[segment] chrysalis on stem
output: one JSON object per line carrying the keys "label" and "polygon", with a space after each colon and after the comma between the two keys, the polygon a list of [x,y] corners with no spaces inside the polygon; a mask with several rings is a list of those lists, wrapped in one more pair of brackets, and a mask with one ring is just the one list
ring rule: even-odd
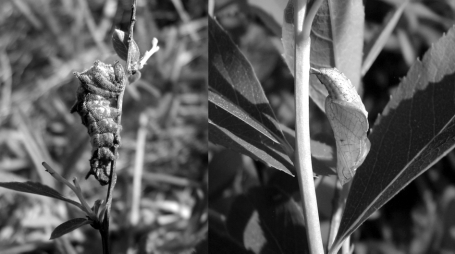
{"label": "chrysalis on stem", "polygon": [[310,72],[316,75],[320,81],[326,88],[329,94],[325,100],[325,111],[334,133],[336,141],[337,153],[337,171],[338,177],[343,185],[351,180],[355,176],[355,171],[364,161],[370,149],[370,143],[367,137],[367,133],[369,126],[367,118],[368,114],[355,88],[350,81],[345,75],[335,68],[323,68],[319,69],[311,68]]}

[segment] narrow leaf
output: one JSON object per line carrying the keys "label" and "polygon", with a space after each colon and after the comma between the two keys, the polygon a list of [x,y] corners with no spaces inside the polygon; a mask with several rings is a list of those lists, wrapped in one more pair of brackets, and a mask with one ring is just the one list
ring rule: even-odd
{"label": "narrow leaf", "polygon": [[214,19],[209,16],[209,138],[211,142],[222,145],[228,148],[250,156],[278,169],[290,174],[290,170],[293,170],[293,166],[287,154],[292,152],[292,149],[284,137],[270,105],[258,80],[250,64],[230,38]]}
{"label": "narrow leaf", "polygon": [[68,233],[73,231],[78,228],[91,223],[90,222],[89,220],[85,218],[76,218],[67,221],[61,224],[55,228],[51,235],[50,240],[52,240],[60,237]]}
{"label": "narrow leaf", "polygon": [[330,253],[335,253],[344,239],[351,234],[373,213],[381,207],[414,179],[433,165],[455,147],[455,27],[452,27],[425,55],[422,61],[417,61],[411,68],[407,75],[402,81],[384,110],[382,116],[378,117],[372,132],[369,136],[372,145],[371,150],[364,163],[358,170],[351,187],[337,237]]}
{"label": "narrow leaf", "polygon": [[0,182],[0,187],[2,187],[20,192],[29,193],[45,196],[65,201],[79,208],[83,211],[84,211],[81,204],[77,202],[67,198],[60,194],[59,192],[52,188],[46,185],[36,182],[26,181],[28,182]]}
{"label": "narrow leaf", "polygon": [[[311,66],[316,68],[335,67],[345,74],[351,81],[354,86],[358,90],[360,83],[361,54],[363,45],[364,8],[362,1],[358,0],[341,1],[335,0],[325,0],[318,11],[313,22],[311,33]],[[282,39],[284,50],[283,56],[288,66],[292,73],[294,72],[294,37],[293,12],[292,0],[290,0],[285,10],[284,20],[282,30]],[[310,95],[313,100],[323,112],[325,110],[324,101],[328,94],[328,92],[315,76],[310,76]]]}
{"label": "narrow leaf", "polygon": [[392,33],[392,32],[399,20],[405,8],[409,2],[409,0],[405,0],[395,11],[391,16],[386,19],[382,27],[374,37],[371,41],[371,43],[366,46],[365,51],[365,57],[363,61],[361,73],[363,77],[374,62],[386,43]]}
{"label": "narrow leaf", "polygon": [[325,86],[330,95],[325,99],[325,111],[335,136],[337,151],[337,170],[338,178],[342,185],[350,181],[353,177],[357,168],[362,164],[368,153],[370,148],[370,143],[367,137],[367,133],[369,126],[367,118],[368,114],[355,88],[350,81],[345,75],[335,68],[323,68],[318,70],[312,68],[311,70]]}

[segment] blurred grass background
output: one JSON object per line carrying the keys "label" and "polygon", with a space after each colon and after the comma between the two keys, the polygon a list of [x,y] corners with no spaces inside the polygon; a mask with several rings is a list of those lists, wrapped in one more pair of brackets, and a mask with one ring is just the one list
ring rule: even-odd
{"label": "blurred grass background", "polygon": [[[352,240],[357,254],[377,253],[455,253],[455,153],[453,151],[414,181],[377,212],[354,233]],[[295,121],[294,108],[294,80],[281,55],[281,27],[273,22],[274,14],[283,10],[275,7],[286,4],[287,0],[215,0],[214,14],[252,65],[261,83],[279,121],[292,129]],[[449,29],[455,24],[455,0],[415,0],[407,3],[402,14],[392,32],[383,42],[382,50],[366,73],[362,78],[362,86],[359,92],[368,112],[370,128],[374,128],[374,122],[389,100],[389,96],[398,85],[413,63],[419,58]],[[231,215],[229,211],[236,197],[248,191],[251,187],[264,185],[265,182],[281,181],[283,186],[296,186],[298,181],[247,157],[214,145],[210,145],[209,153],[210,185],[210,212],[215,211],[227,218]],[[364,50],[371,46],[383,26],[387,24],[404,0],[363,1],[365,8]],[[317,188],[318,204],[323,234],[327,234],[332,205],[334,177],[324,177]],[[318,140],[331,140],[333,134],[325,115],[314,103],[310,102],[310,128],[312,138]],[[228,165],[219,162],[224,161],[229,161]],[[218,177],[215,171],[223,176]]]}
{"label": "blurred grass background", "polygon": [[[173,1],[138,0],[137,19],[134,36],[142,54],[151,47],[152,37],[158,38],[160,49],[142,70],[142,79],[126,88],[123,107],[120,155],[117,166],[118,177],[112,210],[111,231],[113,253],[131,253],[135,250],[154,250],[158,253],[177,253],[192,250],[205,234],[205,189],[207,185],[207,4],[204,0]],[[75,198],[72,192],[54,180],[41,165],[44,160],[68,180],[77,177],[90,204],[96,200],[105,198],[107,187],[101,187],[93,177],[83,180],[89,168],[91,153],[87,131],[77,114],[70,114],[69,110],[75,101],[76,92],[79,82],[71,73],[89,68],[96,59],[112,64],[117,59],[111,44],[111,36],[114,29],[128,30],[132,0],[6,0],[0,3],[0,181],[38,181],[57,189],[66,196]],[[48,240],[53,229],[66,220],[83,216],[81,212],[67,207],[65,203],[34,195],[24,195],[0,188],[0,253],[101,253],[101,241],[98,233],[87,225],[53,242]],[[134,174],[143,180],[133,184]],[[204,245],[198,249],[203,254]]]}

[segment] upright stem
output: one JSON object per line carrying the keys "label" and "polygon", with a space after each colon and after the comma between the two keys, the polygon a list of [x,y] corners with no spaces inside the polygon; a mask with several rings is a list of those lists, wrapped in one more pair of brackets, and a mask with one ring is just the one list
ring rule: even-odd
{"label": "upright stem", "polygon": [[[342,211],[344,211],[346,203],[347,198],[350,190],[351,184],[352,186],[352,181],[349,182],[343,185],[342,190],[341,196],[342,202],[342,207],[343,205]],[[348,236],[345,240],[342,247],[342,253],[345,254],[351,253],[350,244],[350,236]],[[340,217],[340,221],[341,223],[341,219]],[[338,233],[338,228],[337,231]]]}
{"label": "upright stem", "polygon": [[330,250],[334,241],[340,225],[342,216],[348,193],[349,193],[350,186],[352,182],[349,182],[342,186],[340,186],[340,182],[338,179],[335,183],[335,193],[333,199],[333,207],[330,225],[328,242],[327,243],[327,250]]}
{"label": "upright stem", "polygon": [[99,230],[101,237],[102,240],[103,254],[108,254],[110,253],[109,248],[109,233],[104,230],[105,229],[101,229]]}
{"label": "upright stem", "polygon": [[341,189],[338,185],[339,181],[337,180],[335,183],[334,189],[335,189],[333,198],[332,203],[332,212],[329,230],[329,233],[327,243],[327,250],[329,250],[331,246],[335,239],[340,223],[343,209],[343,205],[342,203],[343,201],[341,193]]}
{"label": "upright stem", "polygon": [[132,8],[132,12],[131,16],[130,23],[128,38],[128,46],[127,63],[127,67],[128,75],[134,75],[137,70],[137,62],[133,62],[134,60],[133,53],[134,55],[133,48],[133,37],[134,27],[136,20],[136,12],[137,0],[133,0]]}
{"label": "upright stem", "polygon": [[296,135],[295,163],[302,200],[302,205],[306,227],[310,254],[324,254],[318,212],[312,169],[310,144],[309,121],[309,80],[310,58],[310,51],[311,41],[309,36],[305,36],[303,29],[307,4],[307,0],[295,0],[294,10],[295,44],[295,97],[296,121],[295,125]]}
{"label": "upright stem", "polygon": [[[117,177],[115,172],[116,166],[116,159],[111,162],[111,167],[109,177],[109,182],[107,194],[105,202],[106,202],[106,208],[103,221],[101,226],[99,230],[102,238],[103,254],[110,254],[109,235],[109,227],[111,207],[113,196],[113,191],[116,183]],[[133,33],[135,23],[136,19],[136,10],[137,0],[133,0],[131,17],[129,31],[128,43],[127,68],[128,76],[134,74],[132,70],[136,70],[137,63],[132,63],[133,59],[132,55]],[[124,95],[124,88],[119,95],[117,101],[117,108],[119,112],[122,112],[123,97]],[[121,125],[121,113],[117,118],[117,123],[119,127]],[[117,152],[118,148],[114,146],[113,153],[115,157],[117,157]],[[117,134],[120,138],[120,128],[117,129]],[[122,82],[128,82],[126,79]]]}
{"label": "upright stem", "polygon": [[[115,186],[117,178],[115,171],[116,164],[116,160],[114,160],[111,164],[111,171],[109,177],[109,185],[106,200],[106,208],[103,221],[100,229],[99,230],[102,238],[103,254],[109,254],[110,252],[109,237],[109,227],[110,217],[111,207],[113,195],[113,190]],[[115,154],[117,154],[117,148],[114,149]]]}
{"label": "upright stem", "polygon": [[347,254],[351,253],[350,242],[350,236],[348,236],[344,241],[342,247],[342,254]]}

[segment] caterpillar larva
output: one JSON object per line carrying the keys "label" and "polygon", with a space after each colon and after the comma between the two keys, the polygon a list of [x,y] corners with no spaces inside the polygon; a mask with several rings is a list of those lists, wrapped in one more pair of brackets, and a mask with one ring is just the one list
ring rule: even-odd
{"label": "caterpillar larva", "polygon": [[93,174],[102,186],[109,183],[109,171],[111,163],[117,158],[117,154],[113,154],[115,150],[120,144],[119,132],[121,127],[117,122],[116,118],[121,115],[121,111],[110,105],[113,104],[117,105],[118,95],[122,92],[125,87],[125,74],[122,65],[118,62],[113,65],[105,64],[99,61],[95,61],[94,65],[87,70],[81,73],[75,72],[74,75],[80,80],[80,86],[77,91],[77,100],[71,109],[71,113],[77,112],[81,116],[82,124],[87,127],[92,147],[92,156],[90,160],[90,169],[86,178]]}

